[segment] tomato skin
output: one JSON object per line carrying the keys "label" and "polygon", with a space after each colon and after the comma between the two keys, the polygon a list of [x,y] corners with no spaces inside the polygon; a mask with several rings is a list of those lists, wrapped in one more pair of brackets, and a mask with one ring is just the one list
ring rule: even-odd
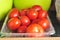
{"label": "tomato skin", "polygon": [[31,22],[33,23],[37,23],[42,19],[36,19]]}
{"label": "tomato skin", "polygon": [[25,33],[26,31],[27,26],[23,25],[21,26],[17,29],[17,33]]}
{"label": "tomato skin", "polygon": [[19,26],[20,28],[21,22],[18,18],[12,18],[10,19],[9,20],[7,24],[7,27],[11,30],[13,31],[17,29]]}
{"label": "tomato skin", "polygon": [[41,11],[42,10],[41,6],[37,5],[32,6],[33,9],[35,9],[35,11]]}
{"label": "tomato skin", "polygon": [[15,8],[14,8],[10,11],[9,18],[18,18],[19,14],[18,10]]}
{"label": "tomato skin", "polygon": [[38,16],[39,19],[46,18],[47,18],[48,13],[46,12],[48,11],[42,10],[37,13],[39,13]]}
{"label": "tomato skin", "polygon": [[28,9],[22,9],[20,12],[20,16],[25,16],[27,13]]}
{"label": "tomato skin", "polygon": [[28,26],[30,23],[30,19],[26,16],[21,16],[21,21],[22,25],[24,25]]}
{"label": "tomato skin", "polygon": [[45,29],[47,29],[49,27],[49,23],[48,19],[44,18],[42,19],[40,19],[42,20],[37,23],[40,25]]}
{"label": "tomato skin", "polygon": [[29,33],[43,33],[44,31],[44,30],[40,25],[35,23],[36,24],[33,24],[29,25],[26,32]]}
{"label": "tomato skin", "polygon": [[27,12],[27,16],[31,19],[29,20],[35,20],[38,16],[38,12],[33,9],[31,9]]}

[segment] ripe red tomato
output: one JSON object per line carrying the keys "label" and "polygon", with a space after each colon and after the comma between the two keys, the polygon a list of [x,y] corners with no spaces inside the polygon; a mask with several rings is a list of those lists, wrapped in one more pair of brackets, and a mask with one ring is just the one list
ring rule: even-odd
{"label": "ripe red tomato", "polygon": [[35,5],[31,7],[37,11],[41,11],[42,9],[42,7],[38,5]]}
{"label": "ripe red tomato", "polygon": [[39,24],[45,29],[47,29],[49,26],[49,22],[45,17],[44,19],[40,19],[42,20],[37,23]]}
{"label": "ripe red tomato", "polygon": [[39,19],[46,18],[47,18],[47,13],[48,15],[47,11],[43,10],[42,10],[37,13],[39,13],[38,16]]}
{"label": "ripe red tomato", "polygon": [[36,11],[33,10],[35,9],[31,9],[27,12],[27,16],[31,19],[29,20],[35,20],[38,16],[38,12]]}
{"label": "ripe red tomato", "polygon": [[14,8],[10,11],[9,18],[17,18],[19,15],[19,13],[17,9],[15,8]]}
{"label": "ripe red tomato", "polygon": [[26,16],[21,16],[21,21],[22,25],[29,25],[30,23],[30,19]]}
{"label": "ripe red tomato", "polygon": [[29,33],[44,33],[44,29],[38,24],[34,23],[36,24],[33,24],[29,25],[26,32]]}
{"label": "ripe red tomato", "polygon": [[11,30],[13,31],[17,29],[19,26],[20,28],[21,22],[18,18],[12,18],[10,19],[9,20],[7,24],[7,27]]}
{"label": "ripe red tomato", "polygon": [[21,26],[17,29],[18,34],[19,33],[25,33],[26,31],[27,26],[23,26],[25,25]]}
{"label": "ripe red tomato", "polygon": [[27,12],[27,9],[22,9],[20,12],[20,16],[25,16]]}
{"label": "ripe red tomato", "polygon": [[40,19],[36,19],[31,22],[33,23],[37,23],[41,20]]}

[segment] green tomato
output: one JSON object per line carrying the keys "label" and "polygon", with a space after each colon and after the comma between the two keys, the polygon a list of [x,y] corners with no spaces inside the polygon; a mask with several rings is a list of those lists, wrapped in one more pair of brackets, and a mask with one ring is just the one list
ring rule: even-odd
{"label": "green tomato", "polygon": [[0,0],[0,21],[4,19],[10,9],[12,8],[13,0]]}
{"label": "green tomato", "polygon": [[29,8],[33,6],[34,5],[40,5],[44,10],[48,10],[50,6],[51,2],[51,0],[14,0],[14,6],[20,10],[20,9]]}

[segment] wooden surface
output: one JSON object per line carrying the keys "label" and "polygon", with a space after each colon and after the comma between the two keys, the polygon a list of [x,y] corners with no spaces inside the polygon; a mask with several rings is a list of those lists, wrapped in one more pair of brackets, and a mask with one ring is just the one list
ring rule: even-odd
{"label": "wooden surface", "polygon": [[0,38],[0,40],[60,40],[60,38],[58,37],[43,37],[45,38],[42,37],[40,38]]}

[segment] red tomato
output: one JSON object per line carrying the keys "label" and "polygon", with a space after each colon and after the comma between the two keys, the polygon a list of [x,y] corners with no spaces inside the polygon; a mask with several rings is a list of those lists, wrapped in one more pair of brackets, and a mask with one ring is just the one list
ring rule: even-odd
{"label": "red tomato", "polygon": [[45,29],[47,29],[49,26],[49,21],[45,18],[38,22],[38,24],[39,24]]}
{"label": "red tomato", "polygon": [[22,33],[26,32],[26,30],[27,26],[20,26],[17,31],[18,33]]}
{"label": "red tomato", "polygon": [[26,16],[21,16],[21,19],[22,25],[29,25],[30,23],[30,19]]}
{"label": "red tomato", "polygon": [[37,11],[43,10],[42,9],[42,7],[38,5],[35,5],[31,7]]}
{"label": "red tomato", "polygon": [[7,25],[9,29],[14,31],[15,30],[19,27],[20,27],[21,23],[21,21],[17,18],[12,18],[8,21]]}
{"label": "red tomato", "polygon": [[36,19],[31,22],[33,23],[37,23],[41,20],[40,19]]}
{"label": "red tomato", "polygon": [[33,24],[29,25],[26,32],[29,33],[44,33],[44,29],[38,24],[34,23],[36,24]]}
{"label": "red tomato", "polygon": [[27,9],[22,9],[20,12],[20,16],[25,16],[27,12]]}
{"label": "red tomato", "polygon": [[27,16],[31,19],[29,20],[35,20],[38,16],[38,12],[36,11],[33,10],[35,9],[31,9],[27,12]]}
{"label": "red tomato", "polygon": [[10,11],[9,18],[17,18],[19,15],[19,13],[17,9],[15,8],[14,8]]}
{"label": "red tomato", "polygon": [[46,18],[47,18],[47,13],[48,15],[47,11],[43,10],[42,10],[37,13],[39,13],[38,16],[39,19]]}

